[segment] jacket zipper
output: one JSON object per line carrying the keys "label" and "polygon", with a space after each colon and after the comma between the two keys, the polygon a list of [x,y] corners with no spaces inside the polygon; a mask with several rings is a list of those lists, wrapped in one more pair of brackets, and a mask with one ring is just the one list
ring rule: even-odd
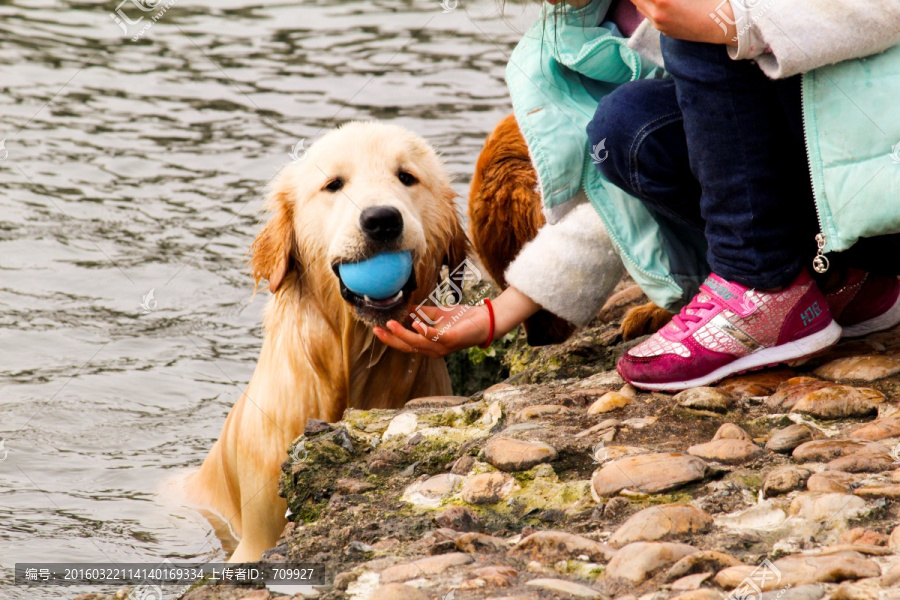
{"label": "jacket zipper", "polygon": [[825,255],[824,250],[827,243],[827,238],[824,230],[823,223],[812,170],[811,156],[808,133],[806,93],[807,81],[810,74],[804,73],[801,80],[801,109],[804,140],[804,144],[807,156],[807,160],[808,170],[817,218],[819,226],[819,233],[816,234],[815,239],[817,246],[817,252],[812,262],[812,265],[815,272],[822,274],[828,271],[830,267],[830,261]]}
{"label": "jacket zipper", "polygon": [[[605,219],[600,215],[601,220],[608,235],[623,262],[626,260],[631,264],[633,268],[648,279],[664,284],[671,289],[677,289],[683,292],[677,284],[673,287],[674,280],[661,276],[650,273],[637,264],[625,251],[623,245],[614,232],[612,228],[608,226]],[[581,186],[584,191],[588,201],[593,206],[593,202],[587,192],[588,167],[583,170]]]}

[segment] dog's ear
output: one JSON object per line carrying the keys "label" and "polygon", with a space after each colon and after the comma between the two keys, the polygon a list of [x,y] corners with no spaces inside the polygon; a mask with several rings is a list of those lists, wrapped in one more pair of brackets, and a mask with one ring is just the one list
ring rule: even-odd
{"label": "dog's ear", "polygon": [[270,214],[269,220],[257,236],[251,247],[252,254],[251,265],[257,288],[261,279],[268,279],[270,292],[275,293],[283,282],[291,266],[295,243],[293,220],[293,211],[288,192],[283,189],[275,189],[265,206]]}

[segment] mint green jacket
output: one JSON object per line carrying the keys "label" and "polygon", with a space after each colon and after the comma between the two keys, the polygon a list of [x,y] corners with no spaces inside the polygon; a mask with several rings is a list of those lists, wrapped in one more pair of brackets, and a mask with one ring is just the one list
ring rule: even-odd
{"label": "mint green jacket", "polygon": [[[548,221],[554,222],[585,194],[601,218],[628,272],[655,303],[674,310],[690,300],[709,271],[705,258],[706,245],[702,237],[671,223],[657,221],[643,203],[605,180],[594,165],[585,129],[602,97],[620,85],[636,79],[667,76],[662,69],[631,49],[611,24],[599,25],[612,0],[596,0],[578,11],[561,4],[554,7],[545,4],[544,15],[526,33],[511,55],[506,74],[516,117],[538,172]],[[900,45],[878,54],[806,71],[802,81],[803,114],[810,173],[826,252],[846,250],[862,237],[900,232]]]}

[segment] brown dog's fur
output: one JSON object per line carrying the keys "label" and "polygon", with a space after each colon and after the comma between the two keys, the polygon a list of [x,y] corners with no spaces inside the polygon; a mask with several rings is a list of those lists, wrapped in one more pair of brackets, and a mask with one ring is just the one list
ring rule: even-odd
{"label": "brown dog's fur", "polygon": [[[231,561],[258,561],[262,552],[274,545],[285,524],[286,502],[278,496],[278,477],[289,445],[302,433],[308,418],[338,421],[346,408],[398,408],[412,398],[452,393],[445,361],[397,351],[380,344],[370,327],[390,318],[402,319],[438,285],[442,264],[462,264],[469,246],[458,217],[450,182],[433,151],[423,140],[398,127],[372,123],[350,123],[318,140],[302,162],[288,166],[275,184],[266,207],[270,217],[253,244],[252,268],[256,280],[267,279],[272,295],[265,309],[263,345],[257,366],[248,387],[229,413],[219,438],[199,470],[187,477],[186,491],[192,503],[211,509],[225,520],[240,541]],[[334,264],[356,261],[373,254],[372,241],[359,231],[360,209],[383,205],[396,206],[404,215],[404,232],[397,249],[411,249],[418,286],[406,305],[383,317],[362,314],[342,297]],[[341,192],[330,192],[323,187],[336,174],[347,180]],[[411,187],[398,182],[398,169],[412,173],[418,181]]]}
{"label": "brown dog's fur", "polygon": [[[504,290],[507,286],[504,274],[508,266],[527,242],[534,238],[538,230],[545,222],[536,172],[532,166],[526,143],[512,114],[503,119],[485,141],[485,145],[478,159],[471,184],[468,206],[470,233],[473,247],[493,280]],[[533,346],[561,343],[567,339],[575,329],[572,324],[542,309],[524,323],[528,343]]]}
{"label": "brown dog's fur", "polygon": [[[507,286],[504,276],[506,269],[525,244],[536,236],[538,230],[545,222],[537,177],[523,136],[513,115],[509,115],[501,121],[487,139],[477,162],[471,185],[468,208],[472,244],[491,277],[504,290]],[[564,342],[575,329],[572,324],[542,309],[524,323],[529,344],[534,346]],[[671,319],[671,313],[650,303],[632,309],[625,315],[622,326],[623,338],[627,340],[656,331]]]}

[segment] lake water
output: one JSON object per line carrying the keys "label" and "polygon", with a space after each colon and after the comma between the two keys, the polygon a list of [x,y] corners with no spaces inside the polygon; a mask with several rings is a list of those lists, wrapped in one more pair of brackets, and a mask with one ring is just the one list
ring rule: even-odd
{"label": "lake water", "polygon": [[496,2],[370,1],[271,2],[160,0],[113,2],[16,0],[0,2],[0,140],[0,313],[0,598],[72,598],[75,590],[14,588],[9,582],[15,562],[153,562],[165,557],[199,561],[222,560],[225,552],[205,521],[188,509],[167,505],[155,493],[166,476],[199,464],[216,438],[229,409],[251,377],[261,342],[260,313],[266,294],[254,297],[244,258],[257,229],[264,187],[287,161],[294,145],[349,119],[380,119],[401,124],[426,136],[445,157],[462,196],[485,135],[510,109],[502,74],[509,52],[535,14],[534,7],[510,6],[502,19]]}

